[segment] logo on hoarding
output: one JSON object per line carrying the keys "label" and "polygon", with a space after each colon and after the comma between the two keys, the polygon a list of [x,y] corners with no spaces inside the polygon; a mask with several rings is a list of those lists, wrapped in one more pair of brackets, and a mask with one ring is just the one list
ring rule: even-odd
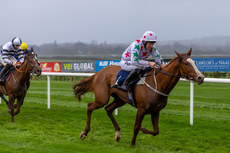
{"label": "logo on hoarding", "polygon": [[54,66],[54,71],[60,71],[61,70],[60,67],[59,63],[55,63]]}
{"label": "logo on hoarding", "polygon": [[120,60],[107,60],[105,61],[96,61],[96,72],[97,72],[106,67],[110,65],[116,65],[120,66]]}
{"label": "logo on hoarding", "polygon": [[62,71],[65,72],[95,72],[95,62],[93,61],[91,62],[72,62],[70,63],[66,62],[62,62]]}
{"label": "logo on hoarding", "polygon": [[93,65],[92,63],[74,63],[74,67],[73,65],[75,71],[76,70],[83,70],[81,69],[86,70],[94,70]]}
{"label": "logo on hoarding", "polygon": [[42,72],[61,72],[61,62],[42,62],[40,63],[41,65]]}
{"label": "logo on hoarding", "polygon": [[201,71],[211,71],[209,72],[218,71],[224,71],[222,72],[230,71],[230,58],[209,58],[207,59],[194,59],[194,61],[196,61],[197,68]]}

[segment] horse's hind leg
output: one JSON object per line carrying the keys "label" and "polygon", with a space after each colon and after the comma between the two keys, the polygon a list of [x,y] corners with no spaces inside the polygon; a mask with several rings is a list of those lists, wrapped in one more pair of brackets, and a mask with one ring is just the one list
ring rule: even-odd
{"label": "horse's hind leg", "polygon": [[115,137],[116,141],[119,141],[121,137],[120,130],[120,128],[115,119],[113,115],[114,114],[112,114],[115,109],[124,105],[126,103],[124,102],[118,98],[116,97],[114,97],[114,101],[105,107],[105,109],[113,124],[116,131]]}
{"label": "horse's hind leg", "polygon": [[[107,100],[101,101],[96,100],[92,103],[88,103],[87,114],[87,123],[84,131],[81,132],[80,137],[82,140],[85,139],[85,138],[90,130],[90,126],[91,116],[92,112],[96,109],[104,107],[109,101],[109,96],[102,95],[102,97],[107,97],[105,99]],[[96,95],[95,96],[96,98]]]}

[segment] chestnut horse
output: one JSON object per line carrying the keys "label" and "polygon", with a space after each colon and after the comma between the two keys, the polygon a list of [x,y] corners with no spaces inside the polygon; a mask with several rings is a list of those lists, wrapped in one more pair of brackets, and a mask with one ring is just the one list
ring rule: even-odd
{"label": "chestnut horse", "polygon": [[[4,86],[0,86],[0,95],[4,100],[8,106],[8,111],[11,115],[12,119],[12,122],[14,122],[14,116],[20,112],[20,108],[23,103],[25,96],[30,85],[30,75],[31,73],[35,73],[37,76],[41,75],[41,71],[40,64],[37,58],[37,54],[33,51],[33,48],[30,49],[26,55],[25,53],[25,59],[23,63],[20,68],[17,69],[15,66],[15,70],[12,73],[11,77],[9,78],[7,82]],[[3,94],[8,95],[9,99],[9,103],[4,97]],[[15,106],[15,101],[17,98],[17,103]],[[16,107],[16,112],[14,112],[14,108]]]}
{"label": "chestnut horse", "polygon": [[[183,53],[181,54],[175,51],[177,56],[169,62],[166,66],[156,73],[154,69],[148,72],[145,80],[143,85],[138,85],[134,88],[134,92],[136,101],[137,110],[136,119],[134,127],[134,132],[131,144],[133,147],[135,144],[136,138],[139,131],[140,130],[144,133],[156,136],[159,132],[158,124],[159,120],[159,114],[160,110],[164,108],[167,104],[168,96],[179,80],[181,78],[185,78],[188,80],[192,80],[198,83],[199,85],[203,83],[204,77],[197,68],[194,61],[190,57],[192,49],[190,49],[188,53]],[[95,102],[88,103],[87,116],[87,124],[84,131],[81,133],[80,138],[83,139],[85,138],[90,130],[90,125],[91,115],[94,110],[101,108],[106,105],[105,109],[114,126],[116,131],[115,138],[118,142],[121,139],[120,128],[113,116],[112,112],[117,108],[122,106],[128,102],[126,92],[120,90],[116,88],[109,88],[116,83],[116,76],[121,69],[119,66],[112,65],[105,68],[98,72],[94,75],[89,78],[85,78],[73,86],[75,96],[80,100],[82,95],[89,91],[93,91],[95,95]],[[150,114],[153,127],[154,131],[150,131],[141,126],[142,120],[146,114]],[[111,95],[114,99],[114,101],[108,105],[109,100]]]}

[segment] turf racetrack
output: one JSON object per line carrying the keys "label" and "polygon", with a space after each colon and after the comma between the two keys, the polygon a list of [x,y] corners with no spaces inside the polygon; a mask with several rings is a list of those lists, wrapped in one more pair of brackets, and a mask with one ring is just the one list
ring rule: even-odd
{"label": "turf racetrack", "polygon": [[[128,104],[119,109],[119,113],[116,119],[121,128],[122,137],[119,143],[114,140],[115,131],[111,122],[104,109],[100,109],[93,112],[91,123],[91,130],[85,140],[82,141],[79,136],[86,124],[86,110],[87,102],[93,101],[93,94],[87,94],[80,103],[74,98],[71,87],[73,83],[69,81],[51,81],[51,109],[47,111],[47,86],[46,81],[32,81],[31,86],[26,97],[20,113],[15,118],[15,123],[11,123],[10,115],[7,112],[7,108],[3,100],[0,106],[0,152],[21,152],[25,153],[38,152],[80,152],[99,153],[104,152],[108,153],[117,152],[121,153],[126,152],[146,153],[153,152],[230,152],[230,88],[229,84],[225,84],[205,83],[201,86],[195,85],[194,122],[193,126],[189,125],[189,82],[179,82],[171,94],[167,106],[161,112],[159,125],[160,133],[155,137],[139,132],[135,147],[131,147],[130,144],[133,134],[133,129],[135,120],[136,110]],[[152,127],[149,114],[144,119],[143,126],[152,130]]]}

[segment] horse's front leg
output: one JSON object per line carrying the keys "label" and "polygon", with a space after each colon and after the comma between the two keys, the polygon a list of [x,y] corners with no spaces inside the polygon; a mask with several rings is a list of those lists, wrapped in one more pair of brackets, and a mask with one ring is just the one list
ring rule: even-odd
{"label": "horse's front leg", "polygon": [[135,144],[136,138],[141,126],[141,124],[145,115],[145,110],[141,108],[138,108],[136,118],[134,129],[134,132],[131,144],[131,146],[134,146]]}
{"label": "horse's front leg", "polygon": [[153,127],[154,130],[152,135],[154,136],[158,134],[159,132],[159,126],[158,128],[159,120],[159,112],[151,114],[151,119]]}
{"label": "horse's front leg", "polygon": [[12,122],[14,122],[14,108],[15,98],[14,97],[9,95],[9,108],[8,112],[11,114]]}
{"label": "horse's front leg", "polygon": [[16,115],[20,112],[20,107],[22,106],[25,96],[24,94],[22,97],[17,98],[16,110],[17,111],[13,114]]}
{"label": "horse's front leg", "polygon": [[153,126],[154,131],[151,131],[141,126],[140,129],[144,134],[149,134],[154,136],[158,134],[159,132],[158,124],[159,122],[159,112],[152,114],[151,115],[151,119]]}

